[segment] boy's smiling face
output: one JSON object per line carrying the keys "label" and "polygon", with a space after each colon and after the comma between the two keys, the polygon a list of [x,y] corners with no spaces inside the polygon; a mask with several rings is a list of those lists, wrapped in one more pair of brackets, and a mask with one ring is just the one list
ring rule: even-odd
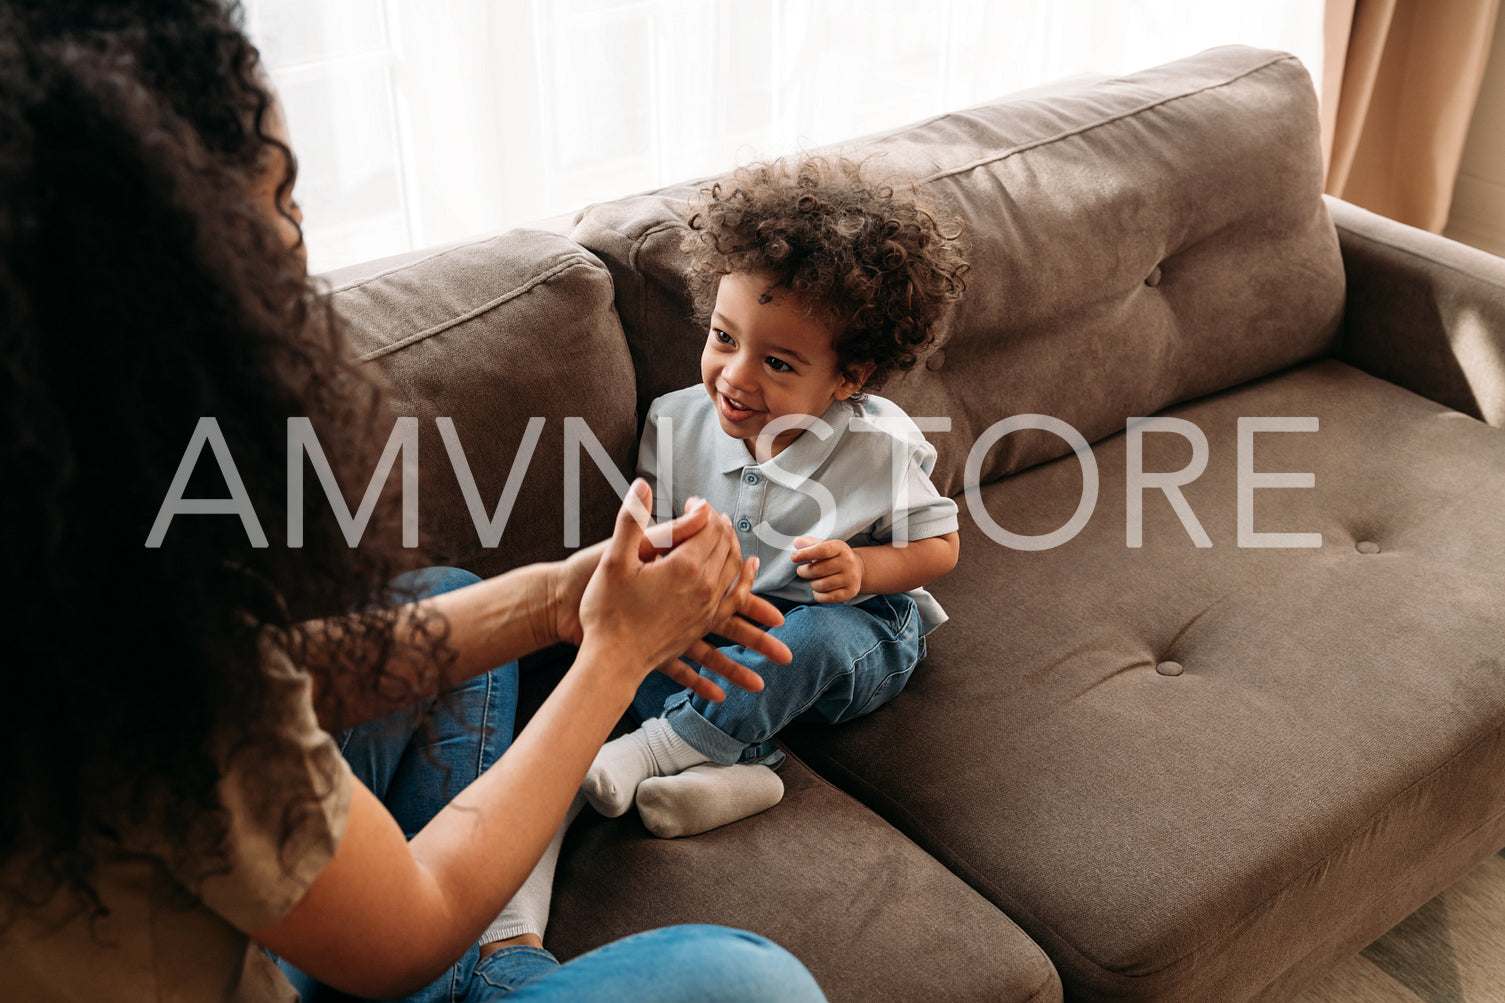
{"label": "boy's smiling face", "polygon": [[[773,281],[767,276],[753,273],[734,273],[722,276],[701,363],[702,381],[713,400],[722,430],[743,442],[755,456],[757,436],[770,421],[788,415],[822,415],[834,401],[847,399],[861,388],[861,382],[844,376],[833,345],[834,333],[823,321],[807,314],[796,296],[776,288],[767,302],[759,303]],[[778,454],[798,437],[802,429],[794,428],[776,435],[770,453]]]}

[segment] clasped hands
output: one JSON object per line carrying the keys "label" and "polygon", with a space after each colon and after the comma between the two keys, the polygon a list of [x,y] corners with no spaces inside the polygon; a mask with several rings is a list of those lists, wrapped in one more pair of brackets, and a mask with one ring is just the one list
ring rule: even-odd
{"label": "clasped hands", "polygon": [[758,564],[756,557],[743,560],[730,519],[699,499],[691,499],[683,515],[645,531],[639,521],[653,506],[647,482],[637,479],[618,513],[612,538],[578,552],[558,565],[552,590],[555,638],[581,645],[588,639],[619,655],[625,667],[635,668],[638,681],[654,668],[706,699],[721,701],[726,692],[687,663],[689,658],[744,691],[757,692],[763,688],[763,679],[704,639],[714,633],[783,665],[793,658],[787,646],[765,630],[783,624],[782,613],[751,591]]}

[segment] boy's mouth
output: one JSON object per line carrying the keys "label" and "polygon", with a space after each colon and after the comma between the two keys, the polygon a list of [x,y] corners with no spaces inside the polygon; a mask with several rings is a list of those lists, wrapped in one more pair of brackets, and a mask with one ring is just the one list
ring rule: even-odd
{"label": "boy's mouth", "polygon": [[743,402],[718,392],[717,399],[718,406],[723,416],[733,422],[739,422],[747,420],[757,413],[756,409],[749,407]]}

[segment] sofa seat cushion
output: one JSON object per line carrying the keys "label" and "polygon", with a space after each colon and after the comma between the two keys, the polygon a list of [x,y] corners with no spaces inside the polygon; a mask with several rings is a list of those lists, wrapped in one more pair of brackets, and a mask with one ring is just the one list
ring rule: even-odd
{"label": "sofa seat cushion", "polygon": [[[1342,953],[1356,950],[1505,841],[1505,625],[1497,618],[1505,585],[1505,433],[1335,361],[1322,361],[1168,411],[1206,434],[1208,467],[1182,491],[1213,546],[1199,549],[1159,490],[1143,495],[1143,547],[1126,547],[1126,434],[1101,441],[1093,451],[1102,484],[1094,513],[1079,536],[1054,549],[1029,553],[1000,546],[964,514],[960,566],[932,588],[952,618],[930,638],[930,656],[894,702],[849,726],[786,730],[786,739],[817,771],[857,795],[1004,910],[1052,956],[1070,998],[1228,1000],[1290,989]],[[989,517],[1016,534],[1047,534],[1071,518],[1083,486],[1079,461],[1070,455],[981,489]],[[1252,492],[1255,531],[1322,534],[1314,550],[1238,547],[1238,419],[1242,416],[1316,416],[1318,431],[1254,434],[1253,471],[1314,473],[1314,488],[1260,488]],[[1143,469],[1170,472],[1187,466],[1193,450],[1179,434],[1145,432]]]}
{"label": "sofa seat cushion", "polygon": [[1059,978],[1042,951],[1000,911],[893,828],[790,756],[779,773],[786,787],[782,802],[762,814],[692,838],[663,841],[648,834],[635,813],[609,821],[586,809],[564,843],[546,944],[562,961],[643,929],[683,923],[712,923],[751,930],[784,946],[805,963],[832,1001],[939,1000],[1049,1003],[1062,999]]}

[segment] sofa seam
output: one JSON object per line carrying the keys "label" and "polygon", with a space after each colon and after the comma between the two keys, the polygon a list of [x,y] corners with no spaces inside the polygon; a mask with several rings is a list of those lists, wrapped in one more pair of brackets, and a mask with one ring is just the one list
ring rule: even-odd
{"label": "sofa seam", "polygon": [[[1445,270],[1454,276],[1479,282],[1495,290],[1505,290],[1505,281],[1499,281],[1465,269],[1397,242],[1364,232],[1334,220],[1335,229],[1339,232],[1340,238],[1346,236],[1395,251],[1415,260],[1429,264]],[[1429,236],[1441,236],[1435,234]]]}
{"label": "sofa seam", "polygon": [[582,267],[593,269],[592,261],[578,252],[571,253],[547,271],[536,275],[528,282],[470,310],[427,328],[406,336],[393,343],[359,356],[356,362],[365,363],[382,357],[434,336],[491,311],[506,303],[527,293],[570,269]]}
{"label": "sofa seam", "polygon": [[1027,997],[1024,1003],[1035,1003],[1045,997],[1048,991],[1053,985],[1057,986],[1061,985],[1060,975],[1044,950],[1021,928],[1005,912],[1004,914],[1036,949],[1046,963],[1047,967],[1047,977],[1043,979]]}
{"label": "sofa seam", "polygon": [[[1497,825],[1505,816],[1505,808],[1501,808],[1478,825],[1451,842],[1447,847],[1450,849],[1489,827]],[[1418,864],[1403,874],[1402,880],[1415,874],[1422,869],[1422,865]],[[1320,949],[1322,945],[1318,946],[1302,954],[1298,960],[1303,961],[1312,956],[1313,952]],[[1365,900],[1365,906],[1371,906],[1383,896],[1376,894]],[[1387,893],[1393,891],[1397,884],[1402,882],[1395,882],[1385,888]],[[1265,989],[1274,984],[1275,979],[1264,986]]]}
{"label": "sofa seam", "polygon": [[628,263],[634,277],[636,285],[638,312],[640,316],[636,318],[638,332],[644,332],[648,325],[647,276],[638,265],[644,247],[648,239],[656,234],[683,226],[683,222],[676,220],[663,220],[640,233],[633,241],[628,258]]}
{"label": "sofa seam", "polygon": [[638,264],[646,240],[653,234],[664,228],[667,224],[661,223],[644,231],[633,240],[628,256],[628,266],[634,279],[636,306],[634,321],[636,329],[641,334],[647,328],[647,280]]}
{"label": "sofa seam", "polygon": [[[1229,78],[1188,91],[1154,99],[1113,115],[1045,137],[1014,146],[999,153],[929,175],[921,179],[921,183],[927,184],[1003,161],[1016,155],[1103,127],[1172,102],[1192,97],[1233,84],[1278,63],[1295,60],[1293,55],[1282,53]],[[1108,83],[1120,81],[1128,78],[1119,76],[1102,83]]]}
{"label": "sofa seam", "polygon": [[355,289],[406,269],[441,258],[453,253],[483,244],[495,239],[498,235],[493,234],[440,249],[412,261],[397,264],[373,275],[362,277],[330,289],[330,295]]}
{"label": "sofa seam", "polygon": [[[1468,753],[1482,744],[1498,739],[1505,731],[1505,717],[1496,719],[1493,727],[1432,770],[1397,792],[1377,810],[1348,832],[1323,855],[1257,903],[1224,929],[1232,929],[1250,920],[1289,887],[1323,866],[1340,851],[1353,843],[1356,836],[1390,814],[1398,803],[1433,777],[1451,768]],[[1156,974],[1197,955],[1210,947],[1211,943],[1203,943],[1165,965],[1146,974]]]}
{"label": "sofa seam", "polygon": [[[1296,875],[1240,917],[1236,922],[1242,922],[1286,889],[1328,860],[1336,852],[1353,842],[1353,838],[1384,816],[1389,815],[1397,803],[1437,775],[1451,769],[1465,755],[1481,745],[1505,735],[1505,717],[1496,717],[1492,729],[1474,739],[1424,776],[1418,777],[1398,791],[1360,824],[1348,830],[1335,846]],[[1184,955],[1187,959],[1202,948],[1197,947]]]}
{"label": "sofa seam", "polygon": [[[1398,791],[1372,814],[1351,829],[1324,854],[1224,927],[1224,931],[1231,930],[1251,920],[1272,901],[1284,893],[1286,889],[1327,864],[1336,854],[1353,843],[1355,836],[1389,815],[1397,804],[1430,779],[1454,766],[1468,753],[1480,745],[1498,738],[1505,733],[1505,717],[1498,717],[1490,730],[1473,741],[1423,776]],[[1137,976],[1125,976],[1129,978],[1140,978],[1165,971],[1215,946],[1209,941],[1199,945],[1160,967]]]}

